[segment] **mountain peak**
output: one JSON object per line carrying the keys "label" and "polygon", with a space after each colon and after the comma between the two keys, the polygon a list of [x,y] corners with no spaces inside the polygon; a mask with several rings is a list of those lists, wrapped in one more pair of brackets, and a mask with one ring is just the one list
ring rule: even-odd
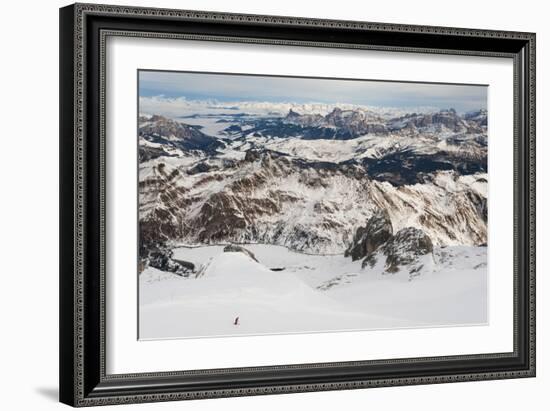
{"label": "mountain peak", "polygon": [[297,112],[295,111],[291,108],[288,113],[286,117],[287,119],[292,118],[296,118],[302,116]]}

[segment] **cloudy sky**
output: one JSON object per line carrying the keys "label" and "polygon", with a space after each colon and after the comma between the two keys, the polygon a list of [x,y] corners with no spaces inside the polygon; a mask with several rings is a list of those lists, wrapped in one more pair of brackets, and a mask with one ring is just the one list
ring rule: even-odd
{"label": "cloudy sky", "polygon": [[487,108],[487,87],[480,85],[461,85],[354,80],[342,80],[219,74],[176,72],[139,71],[139,92],[141,97],[161,96],[170,97],[183,97],[190,100],[214,99],[221,102],[256,101],[268,102],[321,103],[343,103],[374,106],[404,108],[422,107],[453,108],[461,112],[483,108]]}

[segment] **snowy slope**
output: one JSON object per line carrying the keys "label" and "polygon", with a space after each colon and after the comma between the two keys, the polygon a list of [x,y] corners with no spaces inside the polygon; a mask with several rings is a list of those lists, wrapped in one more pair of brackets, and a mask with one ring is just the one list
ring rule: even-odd
{"label": "snowy slope", "polygon": [[[313,256],[296,253],[282,247],[261,245],[246,245],[257,257],[259,263],[241,253],[224,253],[219,246],[176,249],[176,256],[207,267],[200,277],[187,279],[180,276],[151,282],[150,278],[161,275],[150,267],[140,277],[140,339],[258,334],[437,326],[464,324],[484,324],[487,320],[485,248],[453,247],[436,250],[431,271],[411,281],[405,271],[393,275],[382,274],[378,267],[362,269],[359,262],[354,263],[342,256]],[[286,268],[282,271],[270,271],[272,267]],[[238,325],[233,324],[238,316]]]}

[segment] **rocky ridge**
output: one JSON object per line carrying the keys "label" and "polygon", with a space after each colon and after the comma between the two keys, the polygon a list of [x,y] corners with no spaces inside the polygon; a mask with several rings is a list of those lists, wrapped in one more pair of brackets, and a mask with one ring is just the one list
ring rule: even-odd
{"label": "rocky ridge", "polygon": [[385,258],[385,273],[397,273],[403,266],[408,266],[411,275],[419,270],[419,257],[433,253],[433,244],[429,236],[423,231],[414,227],[406,227],[401,229],[394,234],[390,216],[385,210],[377,210],[364,226],[358,226],[353,241],[345,253],[346,257],[351,257],[353,261],[363,259],[362,268],[374,267],[380,258]]}
{"label": "rocky ridge", "polygon": [[[371,113],[361,114],[344,110],[334,110],[326,115],[302,115],[291,111],[285,118],[274,121],[301,128],[324,125],[333,130],[361,130],[361,124],[383,121],[389,135],[337,142],[341,145],[356,144],[348,159],[312,157],[302,155],[305,149],[291,149],[301,138],[253,137],[254,128],[247,127],[246,136],[229,139],[205,135],[199,126],[189,126],[161,116],[149,116],[140,119],[140,148],[148,154],[140,158],[140,239],[145,244],[185,243],[190,244],[247,243],[251,242],[282,245],[298,251],[310,253],[342,253],[346,250],[356,256],[359,250],[350,250],[350,244],[358,244],[357,236],[365,236],[356,229],[382,210],[387,215],[392,235],[410,226],[422,230],[434,245],[479,245],[487,242],[487,194],[486,149],[476,133],[483,128],[484,112],[471,113],[468,119],[451,111],[427,115],[414,114],[401,117],[401,123],[386,120]],[[308,143],[311,148],[324,148],[328,139]],[[258,127],[270,119],[259,119],[254,124]],[[434,124],[445,128],[445,133],[434,130]],[[400,123],[411,125],[393,132]],[[366,248],[378,248],[373,243]]]}
{"label": "rocky ridge", "polygon": [[[406,135],[428,134],[435,135],[442,133],[463,134],[474,134],[485,135],[487,130],[487,112],[483,110],[460,115],[453,109],[443,110],[431,113],[412,113],[397,117],[386,118],[370,111],[361,109],[345,110],[336,107],[326,115],[306,113],[301,114],[291,108],[285,117],[270,117],[254,119],[243,119],[240,125],[229,126],[226,130],[226,134],[231,136],[246,135],[268,136],[282,138],[292,136],[310,140],[321,139],[330,139],[345,140],[357,138],[362,135],[371,134],[383,136],[395,133]],[[248,126],[244,130],[243,125]]]}

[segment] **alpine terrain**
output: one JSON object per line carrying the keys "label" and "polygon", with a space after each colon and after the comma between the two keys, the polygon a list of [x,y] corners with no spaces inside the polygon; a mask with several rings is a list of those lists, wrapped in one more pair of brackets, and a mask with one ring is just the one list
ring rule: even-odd
{"label": "alpine terrain", "polygon": [[361,105],[277,103],[251,101],[228,103],[141,96],[138,133],[139,175],[140,338],[160,338],[449,325],[486,323],[487,212],[487,112],[484,108],[459,113],[453,108],[388,109]]}

